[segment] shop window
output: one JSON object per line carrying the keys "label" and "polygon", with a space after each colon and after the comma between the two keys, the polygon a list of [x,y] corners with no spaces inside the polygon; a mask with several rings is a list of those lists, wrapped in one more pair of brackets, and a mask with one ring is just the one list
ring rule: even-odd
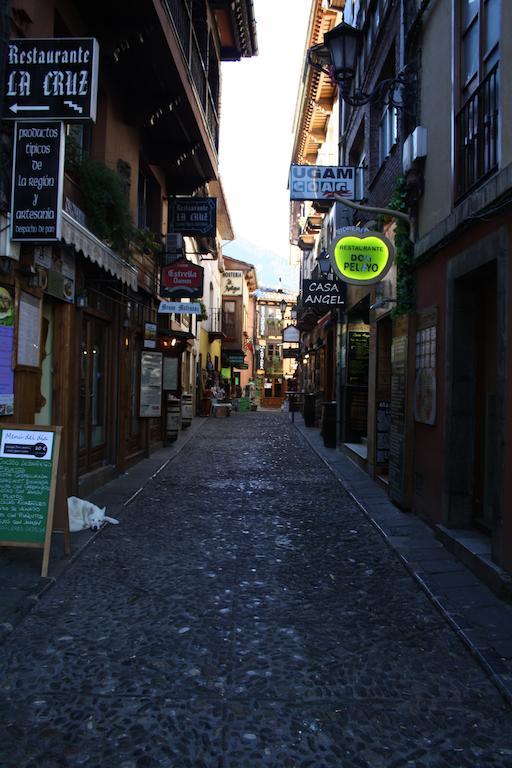
{"label": "shop window", "polygon": [[236,334],[236,302],[234,301],[228,300],[223,302],[224,318],[224,331],[226,336],[231,339],[235,338]]}
{"label": "shop window", "polygon": [[80,362],[79,435],[79,443],[83,457],[80,468],[85,471],[89,470],[105,461],[108,397],[108,362],[107,357],[109,332],[107,324],[95,318],[85,316],[82,329],[82,336]]}
{"label": "shop window", "polygon": [[382,165],[390,154],[393,147],[396,143],[398,138],[398,113],[396,108],[389,104],[385,104],[382,111],[379,123],[378,130],[379,160],[379,166]]}
{"label": "shop window", "polygon": [[496,168],[498,161],[499,88],[499,49],[501,0],[460,0],[458,17],[459,45],[455,48],[460,58],[458,62],[459,78],[459,110],[456,116],[455,125],[457,155],[456,160],[456,198],[461,197],[489,175]]}
{"label": "shop window", "polygon": [[141,160],[139,167],[137,209],[137,226],[142,229],[146,228],[155,233],[160,233],[161,229],[161,192],[160,187],[149,170]]}
{"label": "shop window", "polygon": [[417,422],[428,424],[434,424],[436,419],[436,352],[437,332],[435,324],[430,324],[416,331],[416,350],[415,361],[416,373],[414,407],[414,415]]}

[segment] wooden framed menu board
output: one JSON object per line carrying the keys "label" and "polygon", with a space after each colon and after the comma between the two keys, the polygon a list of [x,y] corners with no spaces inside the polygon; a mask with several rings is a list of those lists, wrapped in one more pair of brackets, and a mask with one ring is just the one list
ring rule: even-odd
{"label": "wooden framed menu board", "polygon": [[4,424],[0,423],[0,546],[30,547],[43,549],[42,576],[47,576],[51,542],[52,527],[62,427],[41,427]]}

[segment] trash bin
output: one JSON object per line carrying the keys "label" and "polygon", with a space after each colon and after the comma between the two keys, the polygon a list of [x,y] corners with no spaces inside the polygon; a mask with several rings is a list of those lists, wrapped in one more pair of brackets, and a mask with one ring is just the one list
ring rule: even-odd
{"label": "trash bin", "polygon": [[181,421],[181,406],[180,399],[175,397],[172,395],[167,395],[167,411],[166,434],[167,441],[173,441],[177,439]]}
{"label": "trash bin", "polygon": [[304,411],[303,411],[305,426],[308,427],[315,427],[315,417],[316,397],[314,393],[310,393],[305,395],[304,402]]}
{"label": "trash bin", "polygon": [[191,424],[192,419],[193,415],[192,394],[183,393],[181,399],[181,424],[182,428],[188,428]]}
{"label": "trash bin", "polygon": [[324,446],[330,448],[336,448],[336,401],[322,403],[321,434],[323,438]]}

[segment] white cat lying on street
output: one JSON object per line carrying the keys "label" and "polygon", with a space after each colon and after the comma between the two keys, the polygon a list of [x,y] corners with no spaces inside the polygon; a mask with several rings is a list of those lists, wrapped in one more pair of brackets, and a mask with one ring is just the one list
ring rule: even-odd
{"label": "white cat lying on street", "polygon": [[117,524],[120,522],[116,519],[105,515],[106,507],[100,508],[91,502],[72,496],[67,499],[68,512],[70,532],[75,532],[89,528],[92,530],[98,530],[104,521],[113,524]]}

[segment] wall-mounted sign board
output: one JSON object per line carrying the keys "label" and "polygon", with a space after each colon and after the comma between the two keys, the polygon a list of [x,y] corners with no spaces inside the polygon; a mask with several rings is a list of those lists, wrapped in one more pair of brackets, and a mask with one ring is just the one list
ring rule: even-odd
{"label": "wall-mounted sign board", "polygon": [[201,315],[201,305],[198,303],[193,303],[165,301],[161,301],[158,309],[158,313],[192,314]]}
{"label": "wall-mounted sign board", "polygon": [[163,358],[163,389],[169,391],[176,391],[178,388],[178,366],[179,362],[178,358],[166,357]]}
{"label": "wall-mounted sign board", "polygon": [[11,213],[11,239],[15,241],[34,241],[39,242],[60,240],[61,232],[62,195],[64,172],[64,128],[62,122],[17,122],[15,128],[15,143],[13,163]]}
{"label": "wall-mounted sign board", "polygon": [[95,120],[96,114],[99,49],[97,41],[92,38],[24,38],[10,40],[8,44],[5,73],[3,119],[32,120],[62,120],[68,122],[87,120]]}
{"label": "wall-mounted sign board", "polygon": [[174,198],[169,201],[169,227],[173,232],[191,236],[216,237],[216,220],[217,202],[216,198],[185,197],[183,198]]}
{"label": "wall-mounted sign board", "polygon": [[164,266],[161,270],[160,294],[162,297],[179,299],[186,298],[202,298],[203,294],[204,268],[187,260],[181,260],[172,264]]}
{"label": "wall-mounted sign board", "polygon": [[282,334],[282,338],[283,342],[288,343],[296,343],[300,342],[300,331],[297,326],[293,325],[288,325],[283,329]]}
{"label": "wall-mounted sign board", "polygon": [[222,294],[225,296],[242,296],[243,294],[244,273],[240,270],[228,270],[223,273],[222,280]]}
{"label": "wall-mounted sign board", "polygon": [[161,413],[162,385],[162,354],[157,352],[142,351],[141,356],[141,373],[140,396],[140,409],[139,413],[140,417],[160,417]]}
{"label": "wall-mounted sign board", "polygon": [[323,166],[301,165],[292,164],[290,168],[289,186],[290,192],[290,200],[307,201],[333,199],[334,194],[340,195],[350,200],[354,200],[355,192],[355,168],[351,166]]}
{"label": "wall-mounted sign board", "polygon": [[322,306],[328,305],[329,309],[344,306],[346,297],[346,285],[337,279],[335,280],[322,279],[318,280],[304,279],[302,283],[302,290],[303,294],[302,298],[303,306],[307,307],[319,305]]}
{"label": "wall-mounted sign board", "polygon": [[62,427],[42,427],[38,429],[32,426],[0,424],[0,546],[43,548],[42,576],[47,577],[50,550]]}
{"label": "wall-mounted sign board", "polygon": [[39,369],[41,360],[41,350],[40,345],[42,321],[42,298],[33,295],[25,291],[19,290],[17,295],[18,321],[16,328],[16,368]]}
{"label": "wall-mounted sign board", "polygon": [[361,233],[353,232],[345,234],[333,241],[330,249],[331,263],[334,270],[343,282],[355,285],[370,285],[381,281],[392,266],[395,250],[393,244],[380,233],[370,231]]}

